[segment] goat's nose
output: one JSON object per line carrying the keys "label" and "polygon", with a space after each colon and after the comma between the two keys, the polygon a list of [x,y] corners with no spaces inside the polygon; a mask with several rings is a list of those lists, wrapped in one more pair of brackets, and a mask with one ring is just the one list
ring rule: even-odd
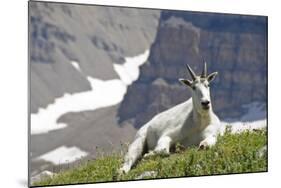
{"label": "goat's nose", "polygon": [[203,101],[201,102],[202,106],[208,106],[210,102],[211,101],[205,100],[207,101]]}

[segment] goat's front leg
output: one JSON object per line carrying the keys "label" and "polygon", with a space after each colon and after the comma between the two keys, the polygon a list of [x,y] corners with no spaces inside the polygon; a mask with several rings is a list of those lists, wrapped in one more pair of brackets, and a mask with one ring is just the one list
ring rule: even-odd
{"label": "goat's front leg", "polygon": [[142,136],[140,136],[136,138],[129,147],[128,149],[128,153],[125,156],[125,160],[123,165],[119,170],[119,174],[127,173],[137,161],[140,157],[141,158],[145,145],[145,143],[146,137]]}
{"label": "goat's front leg", "polygon": [[207,136],[205,139],[200,142],[198,150],[199,149],[206,149],[215,145],[217,141],[217,136],[212,134],[212,135]]}
{"label": "goat's front leg", "polygon": [[154,150],[149,152],[150,153],[145,154],[144,157],[148,157],[153,155],[160,154],[169,155],[170,151],[170,148],[172,140],[169,136],[162,136],[158,141],[156,146]]}

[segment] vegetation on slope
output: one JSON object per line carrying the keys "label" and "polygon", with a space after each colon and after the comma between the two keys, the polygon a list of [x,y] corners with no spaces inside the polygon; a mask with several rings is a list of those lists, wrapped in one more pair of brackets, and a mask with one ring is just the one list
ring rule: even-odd
{"label": "vegetation on slope", "polygon": [[113,181],[118,181],[140,179],[162,178],[166,178],[184,176],[197,176],[235,173],[258,172],[267,171],[267,154],[265,147],[267,144],[267,134],[266,130],[258,130],[260,131],[246,132],[235,134],[231,134],[228,130],[224,136],[219,136],[217,144],[213,147],[206,150],[200,150],[196,147],[189,148],[184,150],[179,146],[177,146],[175,152],[169,156],[164,156],[158,155],[143,159],[126,175],[118,175],[118,170],[122,163],[122,156],[119,154],[114,154],[110,156],[104,156],[92,161],[88,161],[76,168],[70,169],[48,178],[46,178],[39,182],[32,184],[36,186],[66,184],[87,183]]}

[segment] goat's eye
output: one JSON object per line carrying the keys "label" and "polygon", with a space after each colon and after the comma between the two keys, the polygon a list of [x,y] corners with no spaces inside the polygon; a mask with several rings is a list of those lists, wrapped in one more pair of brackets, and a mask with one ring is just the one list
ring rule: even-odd
{"label": "goat's eye", "polygon": [[194,86],[191,87],[193,88],[191,89],[196,90],[196,87]]}

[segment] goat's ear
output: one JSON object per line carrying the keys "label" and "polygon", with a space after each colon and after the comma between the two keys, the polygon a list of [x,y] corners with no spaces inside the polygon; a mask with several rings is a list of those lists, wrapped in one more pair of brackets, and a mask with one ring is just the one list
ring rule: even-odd
{"label": "goat's ear", "polygon": [[218,73],[219,72],[214,72],[210,74],[207,76],[208,83],[209,82],[210,82],[214,80]]}
{"label": "goat's ear", "polygon": [[179,81],[184,84],[191,87],[192,83],[192,82],[186,79],[184,79],[180,78]]}

